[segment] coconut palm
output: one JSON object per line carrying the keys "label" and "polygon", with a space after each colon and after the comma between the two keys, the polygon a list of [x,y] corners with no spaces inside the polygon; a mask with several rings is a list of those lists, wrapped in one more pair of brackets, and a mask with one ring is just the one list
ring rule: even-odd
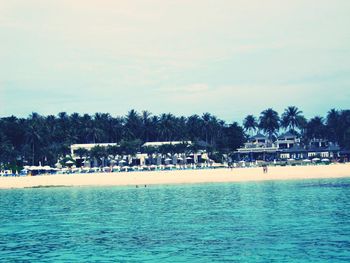
{"label": "coconut palm", "polygon": [[159,132],[161,140],[166,141],[172,141],[175,135],[176,131],[176,118],[173,114],[169,113],[165,114],[161,114],[159,118],[159,124],[158,129],[159,127]]}
{"label": "coconut palm", "polygon": [[202,115],[202,119],[203,127],[202,127],[205,138],[205,142],[208,143],[208,139],[209,139],[208,137],[210,132],[211,120],[212,117],[210,113],[205,113]]}
{"label": "coconut palm", "polygon": [[305,124],[305,118],[302,114],[302,110],[301,112],[297,107],[293,106],[289,106],[289,107],[285,109],[284,113],[282,114],[281,125],[284,128],[289,130],[290,132],[295,133],[297,128],[301,130]]}
{"label": "coconut palm", "polygon": [[263,131],[268,135],[269,139],[273,139],[273,136],[278,132],[280,125],[280,119],[278,113],[271,108],[270,108],[266,110],[262,111],[259,120],[259,128]]}
{"label": "coconut palm", "polygon": [[133,109],[128,112],[128,113],[125,117],[124,133],[124,137],[129,140],[140,139],[142,136],[142,119],[141,117],[136,110]]}
{"label": "coconut palm", "polygon": [[141,115],[142,121],[143,131],[142,138],[145,142],[149,141],[150,133],[151,135],[152,125],[151,118],[152,114],[150,112],[146,111],[142,111]]}
{"label": "coconut palm", "polygon": [[326,122],[326,123],[328,131],[328,137],[330,141],[334,142],[339,141],[339,132],[341,124],[340,119],[341,121],[340,115],[341,115],[336,109],[332,109],[327,113]]}
{"label": "coconut palm", "polygon": [[203,140],[202,139],[201,135],[202,133],[203,122],[202,120],[199,116],[195,114],[196,115],[192,115],[187,118],[186,127],[188,135],[188,138],[193,141]]}
{"label": "coconut palm", "polygon": [[250,135],[258,129],[258,124],[256,119],[255,116],[251,115],[247,115],[243,122],[243,126],[246,132],[248,132]]}
{"label": "coconut palm", "polygon": [[324,119],[322,117],[318,116],[317,116],[313,118],[307,123],[306,132],[307,137],[310,141],[310,139],[323,139],[325,138],[327,133],[327,129],[324,123]]}

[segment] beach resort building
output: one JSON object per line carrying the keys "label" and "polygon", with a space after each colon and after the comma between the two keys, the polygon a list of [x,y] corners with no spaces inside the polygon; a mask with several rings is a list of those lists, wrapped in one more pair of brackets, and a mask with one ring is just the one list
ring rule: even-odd
{"label": "beach resort building", "polygon": [[259,134],[256,135],[248,139],[248,140],[244,145],[243,147],[237,149],[235,153],[237,158],[235,159],[244,160],[272,160],[277,158],[278,147],[277,144],[273,143],[268,137],[259,133]]}
{"label": "beach resort building", "polygon": [[118,144],[116,143],[94,143],[90,144],[74,144],[70,146],[71,151],[71,155],[73,159],[81,158],[76,154],[76,151],[79,149],[85,149],[89,151],[93,148],[97,146],[103,147],[114,146],[118,146]]}
{"label": "beach resort building", "polygon": [[[184,165],[201,163],[211,161],[205,150],[200,150],[193,152],[189,152],[186,148],[191,145],[193,145],[193,141],[164,141],[160,142],[154,141],[156,142],[147,142],[142,145],[141,151],[133,155],[124,155],[110,156],[97,160],[79,156],[78,149],[84,149],[88,151],[97,146],[103,147],[114,146],[118,146],[118,143],[107,143],[85,144],[75,144],[71,145],[71,158],[75,161],[77,166],[93,167],[100,166],[101,162],[103,166],[111,166],[115,165],[124,166],[143,166],[152,165],[156,166],[165,165]],[[163,148],[160,153],[159,150],[164,146],[181,146],[177,148],[168,147],[171,152],[167,152],[167,148]],[[148,152],[145,148],[153,148],[154,150]]]}
{"label": "beach resort building", "polygon": [[299,137],[291,133],[287,132],[277,138],[275,142],[270,141],[267,137],[261,134],[258,134],[250,138],[247,143],[236,151],[234,156],[236,160],[254,161],[259,160],[267,161],[280,160],[296,160],[320,158],[321,159],[338,159],[340,155],[340,148],[338,145],[323,139],[313,139],[307,144],[303,144]]}
{"label": "beach resort building", "polygon": [[163,141],[161,142],[147,142],[143,144],[143,147],[155,147],[155,148],[165,145],[176,145],[183,144],[192,145],[192,141]]}

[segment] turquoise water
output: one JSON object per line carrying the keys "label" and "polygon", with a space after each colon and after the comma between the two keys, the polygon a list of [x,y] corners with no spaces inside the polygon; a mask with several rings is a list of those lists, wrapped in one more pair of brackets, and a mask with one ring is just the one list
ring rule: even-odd
{"label": "turquoise water", "polygon": [[218,184],[143,187],[59,188],[8,190],[0,191],[0,262],[178,262],[350,262],[350,180],[310,180],[302,181]]}

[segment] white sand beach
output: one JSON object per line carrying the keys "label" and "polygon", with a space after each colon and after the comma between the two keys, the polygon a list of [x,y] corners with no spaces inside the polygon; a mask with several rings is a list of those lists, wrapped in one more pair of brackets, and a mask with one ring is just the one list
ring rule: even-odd
{"label": "white sand beach", "polygon": [[248,168],[226,169],[192,170],[175,171],[141,172],[117,173],[76,174],[31,176],[23,177],[0,177],[0,189],[35,187],[60,186],[126,186],[130,185],[137,186],[164,184],[182,184],[205,183],[241,182],[250,181],[287,180],[333,178],[350,177],[350,164],[336,164],[332,165],[308,166],[269,167],[268,173],[264,174],[262,168]]}

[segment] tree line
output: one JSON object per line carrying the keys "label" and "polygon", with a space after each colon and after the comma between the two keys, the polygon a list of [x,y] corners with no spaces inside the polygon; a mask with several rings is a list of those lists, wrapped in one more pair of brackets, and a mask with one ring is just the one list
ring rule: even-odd
{"label": "tree line", "polygon": [[235,150],[245,142],[248,136],[259,131],[273,139],[282,131],[288,131],[299,134],[306,140],[314,138],[324,138],[338,143],[345,148],[350,148],[350,110],[330,110],[325,118],[318,116],[307,120],[297,107],[290,106],[280,115],[271,108],[262,111],[259,117],[248,115],[243,121],[243,126],[236,122],[228,123],[209,113],[201,115],[181,116],[176,116],[170,113],[165,113],[158,115],[154,115],[147,111],[139,112],[131,110],[124,116],[114,117],[107,113],[97,113],[93,115],[61,112],[56,116],[52,115],[44,116],[37,113],[32,113],[26,118],[20,118],[13,116],[0,118],[0,163],[4,165],[35,165],[42,164],[53,165],[59,158],[70,154],[70,145],[80,143],[117,143],[124,147],[130,153],[139,149],[144,142],[151,141],[187,141],[200,142],[208,147],[208,151],[219,153],[229,153]]}
{"label": "tree line", "polygon": [[312,139],[325,139],[337,144],[344,149],[350,149],[350,110],[340,110],[332,109],[327,113],[326,117],[316,116],[308,120],[304,117],[303,112],[294,106],[289,106],[280,117],[277,112],[270,108],[261,112],[259,119],[252,115],[249,115],[244,119],[243,124],[244,130],[250,134],[258,131],[262,132],[270,138],[270,139],[275,140],[280,131],[287,131],[301,137],[304,143],[308,143]]}

